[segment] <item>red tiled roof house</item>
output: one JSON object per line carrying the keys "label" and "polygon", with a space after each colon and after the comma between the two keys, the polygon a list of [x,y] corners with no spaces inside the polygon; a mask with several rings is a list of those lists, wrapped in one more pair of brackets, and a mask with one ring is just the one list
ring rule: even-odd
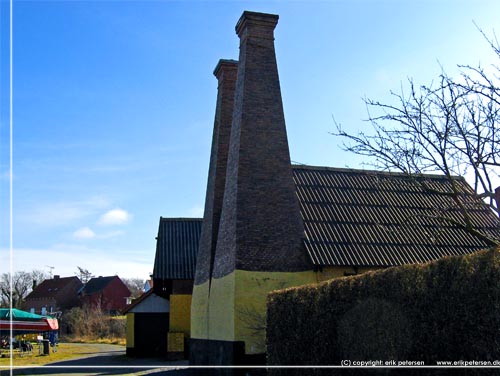
{"label": "red tiled roof house", "polygon": [[53,279],[49,279],[45,280],[33,289],[33,291],[25,298],[24,308],[35,313],[42,314],[63,311],[79,305],[78,292],[82,287],[83,285],[79,278],[75,276],[62,278],[58,275],[55,275]]}

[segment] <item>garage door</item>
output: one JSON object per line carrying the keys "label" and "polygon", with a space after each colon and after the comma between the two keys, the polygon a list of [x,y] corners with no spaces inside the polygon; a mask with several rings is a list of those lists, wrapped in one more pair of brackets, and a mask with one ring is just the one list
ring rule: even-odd
{"label": "garage door", "polygon": [[134,342],[135,346],[135,355],[139,357],[165,357],[167,353],[167,340],[169,328],[169,313],[136,313],[134,321],[135,337]]}

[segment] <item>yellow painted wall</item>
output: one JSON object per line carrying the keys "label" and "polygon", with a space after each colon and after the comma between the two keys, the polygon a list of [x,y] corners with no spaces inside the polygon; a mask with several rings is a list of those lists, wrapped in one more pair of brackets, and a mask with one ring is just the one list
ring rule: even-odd
{"label": "yellow painted wall", "polygon": [[316,282],[315,275],[313,271],[284,273],[282,272],[256,272],[237,270],[236,275],[237,282],[236,287],[235,316],[235,341],[245,341],[245,352],[248,354],[257,354],[265,352],[265,328],[267,308],[267,294],[271,291],[284,288],[312,283]]}
{"label": "yellow painted wall", "polygon": [[[238,270],[222,278],[212,279],[210,288],[208,281],[203,284],[194,286],[191,308],[191,338],[231,341],[244,341],[246,354],[257,354],[265,352],[265,337],[266,303],[267,295],[270,291],[312,283],[317,283],[356,272],[352,267],[330,267],[318,272],[309,271],[301,272],[257,272]],[[187,333],[186,308],[187,301],[184,295],[171,295],[171,322],[170,327],[172,332],[179,331]],[[375,268],[359,268],[358,274]]]}
{"label": "yellow painted wall", "polygon": [[127,313],[126,318],[127,318],[126,325],[126,347],[129,348],[134,348],[134,327],[135,323],[134,318],[135,320],[135,314],[133,313]]}
{"label": "yellow painted wall", "polygon": [[235,273],[234,272],[220,279],[212,279],[211,283],[209,301],[209,323],[208,338],[214,340],[222,340],[233,341],[235,328],[234,322],[235,277]]}
{"label": "yellow painted wall", "polygon": [[209,339],[215,340],[238,341],[245,341],[246,354],[258,354],[265,352],[265,336],[266,302],[268,292],[275,290],[293,286],[297,286],[316,282],[316,275],[311,271],[290,273],[274,272],[258,272],[238,270],[220,279],[213,279],[210,292],[209,313]]}
{"label": "yellow painted wall", "polygon": [[349,273],[351,274],[355,272],[353,268],[351,267],[326,267],[328,268],[323,268],[323,270],[322,271],[318,271],[314,274],[316,274],[316,279],[318,283],[321,282],[331,279],[345,276],[345,273]]}
{"label": "yellow painted wall", "polygon": [[178,295],[170,295],[170,332],[181,332],[189,337],[191,328],[191,308],[192,296],[188,294],[180,294]]}
{"label": "yellow painted wall", "polygon": [[[208,339],[231,341],[245,341],[245,354],[259,354],[265,352],[265,341],[266,305],[267,295],[270,291],[282,289],[289,287],[321,282],[333,278],[342,277],[347,273],[354,273],[354,269],[350,267],[325,268],[322,272],[307,271],[303,272],[258,272],[238,270],[220,279],[213,279],[209,300],[209,332]],[[358,273],[376,269],[364,268],[359,268]]]}
{"label": "yellow painted wall", "polygon": [[168,335],[167,351],[170,352],[183,352],[184,350],[184,337],[185,337],[184,333],[174,332],[169,332]]}
{"label": "yellow painted wall", "polygon": [[[356,270],[352,267],[327,267],[320,271],[316,272],[317,278],[317,283],[322,282],[331,279],[345,276],[347,272],[347,274],[354,274]],[[378,270],[384,268],[378,267],[374,267],[370,268],[366,267],[358,267],[357,270],[357,274],[361,274],[370,271]]]}
{"label": "yellow painted wall", "polygon": [[209,295],[209,281],[199,285],[194,285],[193,290],[192,300],[191,307],[191,337],[201,339],[208,339],[208,333]]}

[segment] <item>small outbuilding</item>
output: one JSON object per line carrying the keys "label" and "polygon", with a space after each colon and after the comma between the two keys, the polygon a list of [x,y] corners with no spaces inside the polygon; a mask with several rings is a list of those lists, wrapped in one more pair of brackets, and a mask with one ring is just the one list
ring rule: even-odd
{"label": "small outbuilding", "polygon": [[170,359],[179,359],[186,358],[188,354],[190,331],[191,304],[197,253],[201,231],[202,219],[198,218],[166,218],[160,217],[152,282],[153,287],[136,300],[122,312],[127,315],[127,339],[126,352],[127,356],[150,357],[166,357]]}
{"label": "small outbuilding", "polygon": [[127,315],[127,330],[126,334],[127,338],[126,355],[140,357],[159,357],[164,356],[167,352],[167,343],[166,339],[168,335],[170,306],[168,299],[157,295],[151,288],[150,290],[134,300],[135,301],[122,312]]}

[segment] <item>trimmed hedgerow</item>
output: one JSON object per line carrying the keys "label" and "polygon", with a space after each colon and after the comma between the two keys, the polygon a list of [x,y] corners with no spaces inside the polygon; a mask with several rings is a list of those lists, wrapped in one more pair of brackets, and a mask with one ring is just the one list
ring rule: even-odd
{"label": "trimmed hedgerow", "polygon": [[319,284],[286,289],[270,293],[268,297],[267,330],[267,349],[268,365],[340,365],[342,360],[423,361],[427,365],[436,365],[436,361],[491,361],[500,360],[500,249],[493,249],[466,256],[445,258],[423,265],[409,265],[332,280]]}

